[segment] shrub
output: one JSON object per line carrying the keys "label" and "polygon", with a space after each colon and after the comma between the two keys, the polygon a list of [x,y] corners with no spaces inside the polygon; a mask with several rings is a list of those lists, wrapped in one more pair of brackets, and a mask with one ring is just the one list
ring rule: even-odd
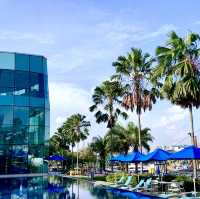
{"label": "shrub", "polygon": [[113,173],[106,176],[106,181],[109,182],[114,183],[120,179],[122,175],[123,176],[127,177],[128,175],[125,173],[121,172],[119,173]]}
{"label": "shrub", "polygon": [[174,175],[166,174],[168,175],[164,175],[162,179],[164,181],[170,182],[171,181],[175,179],[177,177]]}
{"label": "shrub", "polygon": [[175,180],[179,182],[190,181],[191,181],[191,178],[187,176],[176,176]]}
{"label": "shrub", "polygon": [[106,176],[95,176],[94,179],[96,181],[106,181]]}
{"label": "shrub", "polygon": [[[119,172],[121,173],[116,173],[110,174],[106,176],[106,181],[108,182],[115,183],[123,176],[125,176],[127,179],[128,175],[127,173]],[[131,186],[135,186],[137,183],[137,177],[135,176],[133,176],[130,184]]]}

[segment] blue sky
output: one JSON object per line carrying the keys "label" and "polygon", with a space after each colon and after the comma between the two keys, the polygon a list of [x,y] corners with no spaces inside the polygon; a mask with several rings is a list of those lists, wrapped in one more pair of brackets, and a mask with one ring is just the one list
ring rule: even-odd
{"label": "blue sky", "polygon": [[[154,55],[154,50],[157,45],[164,44],[167,32],[174,30],[182,35],[186,34],[189,30],[199,33],[200,27],[200,16],[199,12],[200,2],[197,0],[186,1],[178,0],[170,0],[166,1],[158,0],[153,1],[137,0],[56,0],[31,1],[23,0],[0,0],[0,42],[1,50],[41,54],[48,58],[49,83],[51,106],[51,135],[66,117],[73,113],[79,112],[87,115],[92,122],[92,127],[90,132],[91,136],[102,135],[106,132],[105,125],[96,125],[92,113],[89,113],[88,108],[91,104],[91,99],[92,89],[102,81],[108,78],[114,71],[111,63],[116,60],[117,56],[122,55],[129,51],[130,47],[138,47]],[[187,110],[183,110],[178,107],[170,105],[168,101],[163,101],[156,104],[151,112],[145,113],[142,118],[142,126],[151,128],[153,136],[155,137],[154,145],[167,145],[185,143],[189,143],[189,138],[187,134],[189,130],[189,115]],[[200,122],[199,111],[195,111],[195,129],[197,134],[200,135]],[[136,115],[131,112],[129,120],[136,121]]]}

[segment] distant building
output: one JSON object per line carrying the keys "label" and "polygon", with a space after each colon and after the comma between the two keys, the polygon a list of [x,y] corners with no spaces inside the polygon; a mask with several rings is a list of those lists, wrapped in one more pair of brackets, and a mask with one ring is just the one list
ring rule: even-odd
{"label": "distant building", "polygon": [[34,173],[36,174],[47,173],[48,169],[47,164],[44,159],[48,154],[48,150],[49,128],[50,124],[49,120],[50,110],[48,88],[47,63],[47,59],[42,56],[31,55],[16,53],[0,52],[0,175]]}
{"label": "distant building", "polygon": [[167,151],[172,152],[176,152],[181,150],[186,147],[188,146],[186,145],[173,145],[171,146],[167,146],[159,147]]}

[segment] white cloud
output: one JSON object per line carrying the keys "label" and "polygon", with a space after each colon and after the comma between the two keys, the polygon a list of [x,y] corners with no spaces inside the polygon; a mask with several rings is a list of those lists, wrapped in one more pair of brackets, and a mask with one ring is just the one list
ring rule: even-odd
{"label": "white cloud", "polygon": [[179,123],[186,118],[187,114],[187,110],[181,108],[177,106],[174,105],[172,106],[165,111],[163,116],[161,116],[158,123],[156,123],[154,127],[164,127],[170,130],[174,130],[177,125],[177,123]]}
{"label": "white cloud", "polygon": [[91,102],[91,94],[83,89],[74,85],[65,83],[62,83],[50,82],[49,87],[50,92],[51,114],[51,135],[55,132],[58,127],[66,120],[66,118],[73,114],[79,113],[87,116],[87,120],[91,121],[90,138],[93,136],[104,134],[106,131],[105,125],[100,125],[96,124],[95,119],[92,112],[91,114],[89,111],[89,107]]}
{"label": "white cloud", "polygon": [[30,40],[34,42],[37,42],[41,44],[52,44],[54,43],[54,39],[53,39],[52,35],[48,34],[35,33],[25,32],[19,32],[12,30],[0,30],[0,40],[10,40],[14,41],[23,40]]}

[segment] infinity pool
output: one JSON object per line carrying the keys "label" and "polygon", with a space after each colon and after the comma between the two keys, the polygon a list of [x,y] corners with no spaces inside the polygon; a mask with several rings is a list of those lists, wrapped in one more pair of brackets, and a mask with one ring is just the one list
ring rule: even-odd
{"label": "infinity pool", "polygon": [[95,187],[92,183],[84,181],[74,180],[68,178],[52,177],[46,178],[48,177],[33,177],[29,178],[0,179],[0,199],[134,199],[138,198],[143,199],[152,199],[157,197],[154,197],[126,191],[122,191],[115,189],[111,189],[103,187]]}

